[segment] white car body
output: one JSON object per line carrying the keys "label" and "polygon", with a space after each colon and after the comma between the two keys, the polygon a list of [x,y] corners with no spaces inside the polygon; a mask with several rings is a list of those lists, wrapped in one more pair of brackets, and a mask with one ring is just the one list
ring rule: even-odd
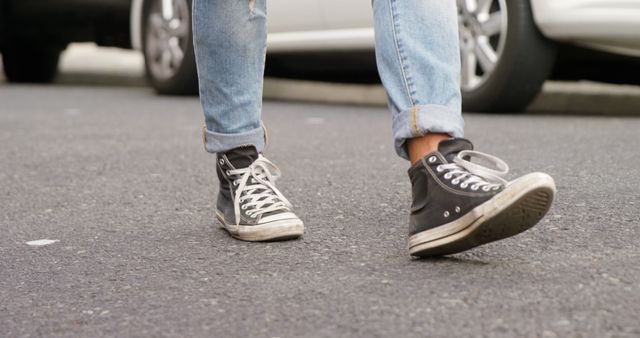
{"label": "white car body", "polygon": [[[370,49],[374,48],[374,37],[371,5],[369,0],[295,0],[270,0],[269,5],[269,31],[268,44],[270,52],[341,50]],[[539,29],[549,39],[625,55],[640,56],[640,0],[531,0],[534,18]],[[137,49],[141,49],[141,12],[143,0],[133,0],[131,16],[132,45]]]}
{"label": "white car body", "polygon": [[534,18],[539,28],[544,35],[553,40],[568,42],[611,52],[636,56],[640,56],[640,0],[531,0]]}

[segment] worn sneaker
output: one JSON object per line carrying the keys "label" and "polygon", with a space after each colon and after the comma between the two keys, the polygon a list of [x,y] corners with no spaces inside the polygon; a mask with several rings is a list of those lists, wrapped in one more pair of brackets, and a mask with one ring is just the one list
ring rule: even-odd
{"label": "worn sneaker", "polygon": [[[502,178],[508,173],[508,166],[501,160],[493,156],[472,150],[473,146],[469,140],[457,138],[441,141],[438,150],[428,155],[409,169],[409,174],[412,185],[413,202],[411,207],[409,249],[411,256],[437,256],[461,252],[484,244],[516,235],[532,227],[541,220],[550,208],[556,190],[554,181],[549,175],[542,173],[532,173],[509,182]],[[496,168],[489,168],[470,161],[474,158],[489,163]]]}
{"label": "worn sneaker", "polygon": [[216,209],[216,216],[224,228],[235,238],[247,241],[268,241],[290,239],[300,237],[304,231],[303,222],[293,213],[291,204],[274,185],[275,180],[280,176],[280,171],[274,164],[258,153],[253,145],[238,148],[217,155],[217,172],[220,183],[220,187]]}

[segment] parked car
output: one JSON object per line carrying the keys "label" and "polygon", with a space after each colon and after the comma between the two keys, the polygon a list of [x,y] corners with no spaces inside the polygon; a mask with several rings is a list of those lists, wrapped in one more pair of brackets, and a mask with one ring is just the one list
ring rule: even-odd
{"label": "parked car", "polygon": [[[640,70],[640,1],[633,0],[457,0],[458,6],[462,68],[461,81],[465,109],[475,111],[520,111],[536,96],[545,80],[558,74],[576,76],[574,61],[613,58]],[[72,41],[94,41],[100,45],[138,49],[144,54],[148,78],[152,86],[161,94],[179,94],[194,93],[197,87],[196,72],[191,34],[191,0],[0,0],[0,45],[6,76],[11,82],[48,82],[54,77],[60,52]],[[314,65],[319,59],[350,58],[364,58],[357,64],[371,66],[374,44],[370,2],[365,0],[270,0],[269,5],[269,56],[278,60],[274,65],[294,69],[289,62],[305,64],[299,56],[315,56]],[[585,74],[596,74],[591,67],[584,67]],[[277,57],[296,54],[296,59]],[[563,67],[553,67],[564,60]],[[636,75],[621,78],[640,78]]]}

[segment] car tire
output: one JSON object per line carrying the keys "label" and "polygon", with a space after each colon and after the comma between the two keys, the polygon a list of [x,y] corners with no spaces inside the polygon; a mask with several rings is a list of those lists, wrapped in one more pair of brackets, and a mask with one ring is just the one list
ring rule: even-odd
{"label": "car tire", "polygon": [[[529,0],[507,0],[502,0],[502,4],[506,6],[507,23],[503,32],[506,36],[503,47],[492,70],[478,86],[465,88],[464,77],[462,83],[463,109],[467,111],[482,112],[522,112],[539,92],[544,82],[550,75],[554,65],[557,46],[542,35],[535,24]],[[463,59],[463,72],[465,71],[464,59],[465,55],[464,48],[462,18],[461,13],[461,55]],[[499,4],[500,0],[494,0]]]}
{"label": "car tire", "polygon": [[57,73],[58,65],[61,49],[57,47],[25,42],[23,43],[10,42],[3,47],[2,54],[3,67],[7,80],[14,83],[47,83],[52,81]]}
{"label": "car tire", "polygon": [[[160,0],[146,0],[143,5],[142,33],[143,53],[145,61],[146,74],[148,80],[157,93],[169,95],[191,95],[197,93],[198,89],[197,74],[191,24],[191,0],[174,0],[174,16],[169,20],[158,21]],[[169,43],[172,38],[178,42],[172,48],[178,47],[182,55],[179,61],[175,59],[177,55],[170,50]],[[158,57],[162,57],[162,53],[170,53],[172,58],[170,64],[163,64]],[[174,23],[179,21],[181,32],[177,33],[171,26],[172,19]]]}

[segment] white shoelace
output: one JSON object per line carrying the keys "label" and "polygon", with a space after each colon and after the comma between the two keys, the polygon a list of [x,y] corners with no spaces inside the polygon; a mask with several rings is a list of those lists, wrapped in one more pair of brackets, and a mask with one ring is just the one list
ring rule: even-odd
{"label": "white shoelace", "polygon": [[[444,176],[446,180],[452,178],[452,183],[456,186],[459,182],[461,188],[465,188],[471,185],[471,190],[475,191],[481,188],[483,191],[498,190],[501,186],[505,186],[509,183],[503,178],[508,173],[509,169],[508,165],[502,160],[494,156],[476,151],[466,150],[458,153],[458,155],[453,159],[453,163],[440,165],[436,168],[438,172],[448,171]],[[470,162],[470,160],[466,160],[464,157],[481,159],[494,165],[495,169],[489,168],[479,164]]]}
{"label": "white shoelace", "polygon": [[[240,169],[229,170],[227,175],[238,177],[233,181],[233,185],[237,187],[234,198],[234,205],[236,225],[240,225],[240,208],[247,210],[246,214],[252,218],[269,212],[281,210],[288,211],[292,208],[291,204],[273,184],[280,175],[280,171],[278,167],[260,154],[258,158],[249,167]],[[247,200],[245,204],[239,205]]]}

